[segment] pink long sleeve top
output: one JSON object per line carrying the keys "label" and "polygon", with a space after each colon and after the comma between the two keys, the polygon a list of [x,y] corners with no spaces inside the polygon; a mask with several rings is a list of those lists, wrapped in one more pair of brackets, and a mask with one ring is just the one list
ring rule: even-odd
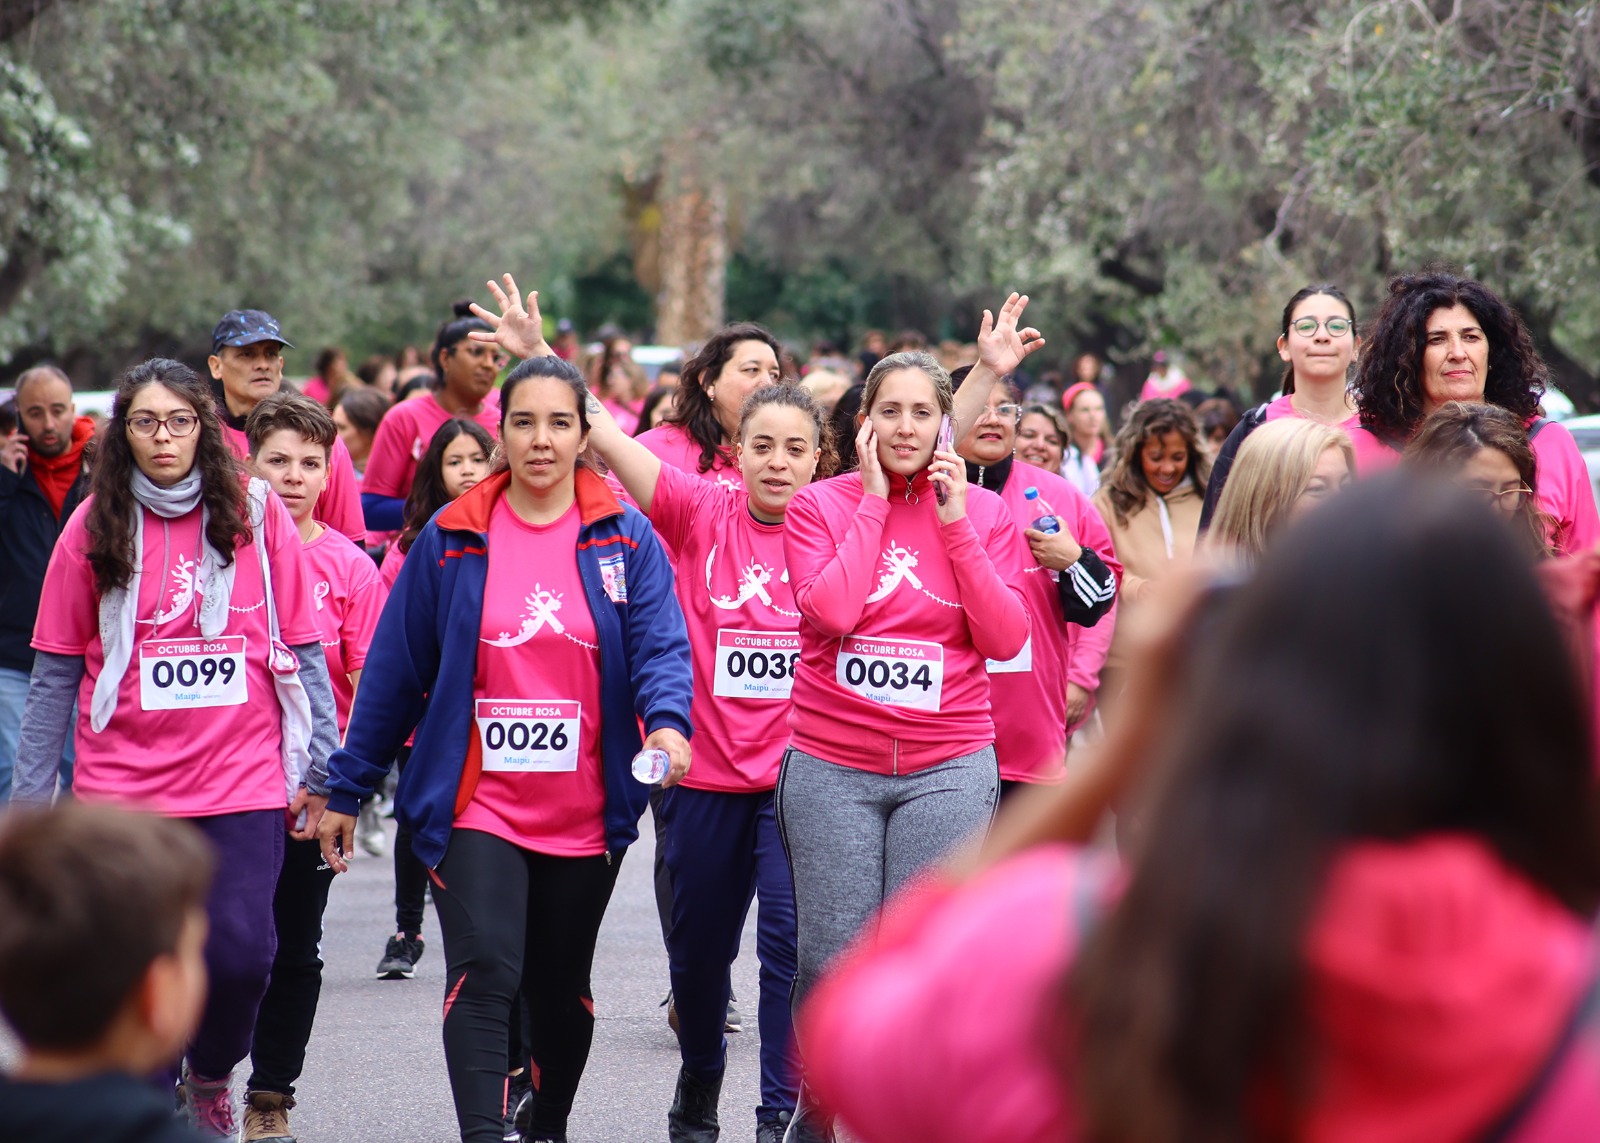
{"label": "pink long sleeve top", "polygon": [[1029,639],[1030,619],[1020,588],[1024,563],[1032,559],[1002,500],[988,490],[968,488],[966,516],[943,526],[936,516],[934,491],[923,473],[910,482],[893,476],[888,500],[866,495],[858,472],[812,484],[795,495],[787,510],[783,545],[800,621],[801,659],[792,690],[791,745],[828,761],[882,774],[908,773],[985,748],[995,737],[985,659],[1013,659]]}

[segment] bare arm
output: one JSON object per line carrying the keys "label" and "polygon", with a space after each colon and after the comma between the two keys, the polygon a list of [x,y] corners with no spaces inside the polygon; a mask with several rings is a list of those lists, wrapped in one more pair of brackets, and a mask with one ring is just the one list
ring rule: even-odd
{"label": "bare arm", "polygon": [[984,311],[977,342],[980,358],[954,396],[953,419],[958,427],[957,435],[976,422],[984,407],[994,384],[1014,371],[1027,356],[1045,345],[1045,340],[1037,329],[1030,327],[1019,329],[1018,323],[1029,302],[1028,296],[1013,292],[1001,307],[998,320],[988,310]]}
{"label": "bare arm", "polygon": [[650,515],[661,470],[661,461],[646,447],[621,429],[611,412],[592,393],[587,396],[587,411],[590,445],[603,460],[646,516]]}

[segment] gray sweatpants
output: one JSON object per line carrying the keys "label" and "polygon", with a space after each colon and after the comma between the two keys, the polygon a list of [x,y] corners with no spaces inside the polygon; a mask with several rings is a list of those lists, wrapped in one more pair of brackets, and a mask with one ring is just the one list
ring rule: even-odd
{"label": "gray sweatpants", "polygon": [[832,763],[790,747],[785,753],[776,790],[777,817],[794,882],[798,945],[798,968],[793,996],[796,1011],[827,963],[855,937],[891,894],[960,841],[990,824],[996,805],[999,781],[996,754],[991,746],[908,775],[883,775]]}

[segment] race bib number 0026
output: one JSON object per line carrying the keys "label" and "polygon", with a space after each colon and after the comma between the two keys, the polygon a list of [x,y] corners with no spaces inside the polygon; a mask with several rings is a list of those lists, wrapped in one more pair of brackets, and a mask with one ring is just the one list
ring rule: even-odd
{"label": "race bib number 0026", "polygon": [[142,709],[147,711],[192,709],[244,705],[248,698],[246,678],[246,638],[242,636],[225,636],[214,639],[182,640],[150,640],[140,644],[140,696]]}
{"label": "race bib number 0026", "polygon": [[943,650],[941,644],[919,641],[850,637],[842,639],[837,660],[836,679],[842,687],[878,703],[937,712],[940,708],[943,674]]}
{"label": "race bib number 0026", "polygon": [[800,658],[800,641],[798,633],[719,630],[713,692],[716,696],[762,700],[788,700],[791,694],[794,672]]}
{"label": "race bib number 0026", "polygon": [[482,751],[482,770],[492,772],[574,772],[578,768],[581,703],[561,700],[509,700],[479,699],[475,707]]}

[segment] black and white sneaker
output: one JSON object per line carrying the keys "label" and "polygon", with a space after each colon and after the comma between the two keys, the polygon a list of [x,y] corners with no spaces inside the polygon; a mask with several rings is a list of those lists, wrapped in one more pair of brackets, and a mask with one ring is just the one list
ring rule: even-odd
{"label": "black and white sneaker", "polygon": [[503,1143],[520,1143],[523,1139],[523,1130],[531,1120],[531,1107],[533,1096],[531,1078],[526,1070],[508,1077],[504,1114]]}
{"label": "black and white sneaker", "polygon": [[413,937],[398,933],[387,941],[385,954],[377,966],[376,973],[378,979],[409,979],[415,976],[415,965],[424,953],[424,942],[420,935]]}

